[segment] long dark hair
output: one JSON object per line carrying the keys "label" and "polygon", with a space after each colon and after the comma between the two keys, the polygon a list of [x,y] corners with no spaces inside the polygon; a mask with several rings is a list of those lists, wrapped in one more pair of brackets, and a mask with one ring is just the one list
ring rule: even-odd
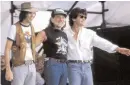
{"label": "long dark hair", "polygon": [[76,19],[79,13],[80,14],[81,13],[82,14],[86,16],[87,16],[87,10],[86,9],[82,9],[78,7],[76,8],[74,8],[69,15],[69,22],[70,26],[73,26],[73,20],[71,19]]}
{"label": "long dark hair", "polygon": [[25,11],[21,11],[19,17],[19,21],[21,22],[28,16],[26,15],[30,12]]}

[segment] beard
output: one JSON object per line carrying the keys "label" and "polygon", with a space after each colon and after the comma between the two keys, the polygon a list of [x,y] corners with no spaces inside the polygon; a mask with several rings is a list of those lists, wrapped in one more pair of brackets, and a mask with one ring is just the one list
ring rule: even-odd
{"label": "beard", "polygon": [[55,29],[60,30],[65,26],[65,23],[60,23],[62,24],[57,23],[59,24],[55,25]]}

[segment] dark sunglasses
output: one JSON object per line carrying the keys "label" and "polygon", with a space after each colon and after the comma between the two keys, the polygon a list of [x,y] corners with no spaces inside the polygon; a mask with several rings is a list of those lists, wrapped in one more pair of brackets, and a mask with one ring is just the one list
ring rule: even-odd
{"label": "dark sunglasses", "polygon": [[86,19],[87,17],[83,15],[79,15],[81,19],[82,18],[83,20],[83,18]]}

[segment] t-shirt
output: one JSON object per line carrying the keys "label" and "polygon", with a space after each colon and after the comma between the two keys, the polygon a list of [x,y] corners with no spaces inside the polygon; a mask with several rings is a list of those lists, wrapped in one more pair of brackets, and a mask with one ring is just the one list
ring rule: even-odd
{"label": "t-shirt", "polygon": [[44,30],[46,34],[47,38],[48,39],[44,42],[43,46],[44,50],[44,54],[45,53],[47,57],[50,57],[58,59],[67,59],[67,55],[68,41],[67,36],[64,32],[60,30],[54,29],[50,27],[51,28],[47,28]]}
{"label": "t-shirt", "polygon": [[[26,48],[25,61],[28,60],[33,60],[32,54],[31,43],[31,28],[32,27],[28,26],[21,25],[21,27],[25,36],[26,44],[27,42]],[[16,41],[16,26],[14,25],[13,24],[9,30],[7,39],[8,39],[12,41]]]}

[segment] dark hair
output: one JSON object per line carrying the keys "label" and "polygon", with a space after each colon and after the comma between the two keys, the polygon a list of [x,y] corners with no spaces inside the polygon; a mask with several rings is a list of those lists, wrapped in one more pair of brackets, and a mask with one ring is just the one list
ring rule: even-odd
{"label": "dark hair", "polygon": [[51,17],[54,18],[55,17],[54,10],[53,10],[51,14]]}
{"label": "dark hair", "polygon": [[54,27],[54,25],[52,21],[51,22],[51,17],[50,19],[47,27],[51,27],[49,26]]}
{"label": "dark hair", "polygon": [[73,20],[71,19],[76,19],[78,15],[78,14],[82,14],[86,16],[87,16],[87,10],[86,9],[82,9],[78,7],[76,8],[75,8],[70,12],[69,17],[69,22],[70,26],[73,26]]}
{"label": "dark hair", "polygon": [[19,17],[19,21],[22,22],[26,17],[29,12],[25,11],[21,11]]}

